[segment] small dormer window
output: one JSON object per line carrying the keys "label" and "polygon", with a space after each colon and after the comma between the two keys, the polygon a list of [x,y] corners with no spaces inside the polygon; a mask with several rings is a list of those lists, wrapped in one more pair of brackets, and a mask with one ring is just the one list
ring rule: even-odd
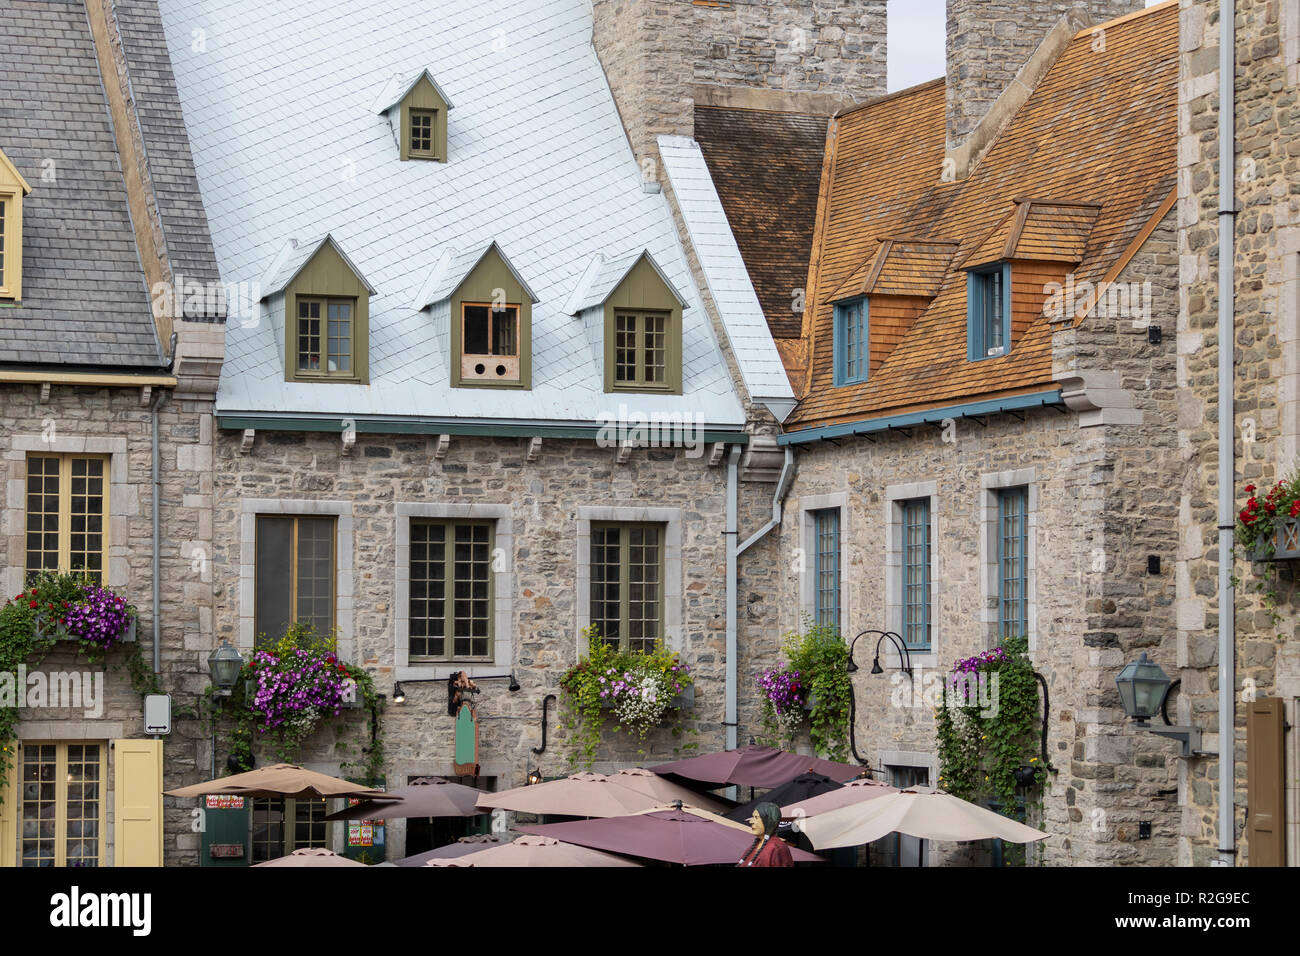
{"label": "small dormer window", "polygon": [[672,318],[671,311],[629,311],[615,310],[614,381],[616,387],[634,387],[661,388],[666,386],[668,370],[668,331]]}
{"label": "small dormer window", "polygon": [[464,302],[462,306],[462,334],[461,381],[499,382],[503,384],[518,383],[520,379],[520,305]]}
{"label": "small dormer window", "polygon": [[297,372],[304,375],[335,375],[347,378],[354,378],[356,365],[354,350],[356,339],[354,331],[356,298],[320,298],[299,296],[297,300],[298,315],[297,334]]}
{"label": "small dormer window", "polygon": [[31,190],[21,175],[4,154],[0,150],[0,299],[20,301],[22,294],[22,199]]}
{"label": "small dormer window", "polygon": [[374,104],[375,111],[386,117],[396,139],[401,161],[420,160],[443,162],[448,160],[448,114],[452,106],[450,100],[427,69],[416,73],[401,74],[391,77]]}
{"label": "small dormer window", "polygon": [[836,386],[867,382],[870,358],[868,314],[869,308],[865,297],[850,301],[837,303],[834,310],[835,323],[834,332],[834,381]]}
{"label": "small dormer window", "polygon": [[999,263],[990,267],[973,270],[968,274],[968,354],[971,361],[1002,356],[1008,353],[1011,347],[1011,268],[1009,263]]}
{"label": "small dormer window", "polygon": [[435,150],[435,133],[438,111],[412,108],[409,111],[410,131],[410,158],[440,159]]}

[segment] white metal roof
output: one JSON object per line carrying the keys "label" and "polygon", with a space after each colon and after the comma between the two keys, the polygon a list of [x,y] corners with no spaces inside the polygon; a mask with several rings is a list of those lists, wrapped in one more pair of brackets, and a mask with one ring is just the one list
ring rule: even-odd
{"label": "white metal roof", "polygon": [[264,300],[283,291],[322,246],[328,242],[368,289],[372,295],[376,292],[352,260],[331,235],[327,234],[319,239],[304,241],[289,239],[272,262],[271,267],[261,281],[260,297]]}
{"label": "white metal roof", "polygon": [[[228,323],[226,359],[218,395],[218,412],[459,418],[484,420],[594,422],[620,404],[646,414],[701,414],[710,426],[740,426],[745,415],[693,282],[664,197],[646,192],[591,40],[592,20],[585,0],[499,0],[489,9],[467,0],[386,0],[361,4],[346,0],[160,0],[162,15],[223,282],[255,282],[267,276],[288,237],[330,234],[376,290],[370,302],[370,385],[286,383],[273,322],[264,304]],[[413,307],[447,250],[484,250],[493,240],[509,251],[512,265],[538,299],[533,309],[532,390],[453,389],[430,314]],[[607,395],[582,323],[563,309],[592,258],[646,249],[683,299],[683,395]],[[399,161],[389,122],[372,108],[392,74],[422,70],[429,63],[458,108],[448,116],[449,162]],[[195,24],[208,26],[205,45],[194,43]]]}
{"label": "white metal roof", "polygon": [[390,78],[381,91],[372,108],[375,113],[384,113],[403,100],[422,77],[427,77],[430,83],[446,105],[448,110],[453,109],[453,104],[428,68],[406,74],[397,74]]}
{"label": "white metal roof", "polygon": [[766,319],[699,146],[693,139],[675,136],[659,136],[658,143],[665,168],[710,291],[717,306],[751,399],[766,404],[781,421],[794,407],[796,399]]}
{"label": "white metal roof", "polygon": [[441,253],[411,306],[419,310],[449,298],[490,251],[495,248],[504,263],[534,304],[540,300],[526,280],[515,268],[504,250],[494,241],[483,247],[463,252],[448,249]]}
{"label": "white metal roof", "polygon": [[687,303],[668,276],[656,261],[648,249],[608,261],[597,255],[592,268],[585,270],[575,293],[564,308],[573,316],[589,308],[604,304],[635,266],[644,258],[666,284],[675,298],[685,307]]}

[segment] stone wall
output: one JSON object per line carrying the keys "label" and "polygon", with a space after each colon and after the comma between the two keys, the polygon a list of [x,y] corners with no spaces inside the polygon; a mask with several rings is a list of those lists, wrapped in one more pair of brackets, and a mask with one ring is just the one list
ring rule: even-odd
{"label": "stone wall", "polygon": [[[97,389],[54,384],[43,402],[41,386],[4,386],[0,400],[0,456],[7,481],[0,568],[6,598],[21,590],[24,575],[25,481],[27,452],[97,452],[110,454],[110,505],[108,582],[139,608],[139,641],[146,661],[152,657],[152,517],[150,412],[138,388]],[[173,732],[164,741],[164,783],[167,788],[194,781],[196,767],[205,776],[209,767],[208,726],[194,711],[209,680],[205,661],[213,646],[211,576],[212,530],[211,401],[172,395],[159,411],[162,480],[160,574],[162,685],[173,698]],[[81,711],[24,709],[20,714],[20,739],[97,740],[144,736],[142,704],[113,651],[105,678],[107,701],[101,717],[88,720]],[[191,805],[172,806],[169,797],[164,804],[164,849],[166,865],[195,864],[199,837],[191,828]],[[43,671],[97,671],[70,648],[59,647],[40,664]],[[111,861],[112,811],[110,795],[108,841]]]}
{"label": "stone wall", "polygon": [[[1300,590],[1287,570],[1278,582],[1276,622],[1255,589],[1265,567],[1237,559],[1232,570],[1241,584],[1236,590],[1236,729],[1226,741],[1218,722],[1217,469],[1219,451],[1217,406],[1218,300],[1218,5],[1204,0],[1183,0],[1181,7],[1179,237],[1182,305],[1178,325],[1179,431],[1185,465],[1181,491],[1178,608],[1179,659],[1185,696],[1178,713],[1205,728],[1205,749],[1232,752],[1235,765],[1237,864],[1247,864],[1245,700],[1252,696],[1284,698],[1292,727],[1300,716],[1300,653],[1294,643],[1300,621]],[[1300,3],[1239,0],[1236,10],[1236,165],[1235,438],[1236,508],[1244,506],[1246,482],[1266,488],[1294,468],[1300,443],[1300,334],[1297,330],[1297,290],[1300,285],[1300,200],[1294,184],[1300,179],[1300,120],[1295,93],[1300,77]],[[1183,823],[1184,842],[1180,863],[1204,865],[1217,856],[1218,764],[1208,759],[1195,775]],[[1292,774],[1288,788],[1288,860],[1300,861],[1300,794]],[[1288,761],[1299,756],[1293,739],[1288,743]]]}
{"label": "stone wall", "polygon": [[947,0],[947,84],[949,146],[956,146],[973,130],[1062,16],[1073,9],[1085,9],[1095,22],[1101,22],[1144,8],[1144,0],[1054,0],[1026,3],[1009,0]]}

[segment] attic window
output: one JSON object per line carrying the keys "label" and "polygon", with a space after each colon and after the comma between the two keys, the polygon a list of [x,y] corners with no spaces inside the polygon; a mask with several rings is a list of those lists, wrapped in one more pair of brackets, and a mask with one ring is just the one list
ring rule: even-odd
{"label": "attic window", "polygon": [[520,369],[519,338],[519,304],[462,303],[462,335],[461,380],[518,382]]}
{"label": "attic window", "polygon": [[671,312],[641,312],[635,313],[618,311],[615,315],[615,358],[614,379],[616,386],[641,386],[654,388],[665,387],[667,380],[667,353],[668,327],[671,320]]}
{"label": "attic window", "polygon": [[868,302],[864,297],[852,301],[837,303],[834,310],[834,385],[858,384],[867,381],[870,361],[869,341]]}
{"label": "attic window", "polygon": [[1011,342],[1010,314],[1011,310],[1011,265],[1004,262],[983,269],[971,271],[968,275],[968,358],[973,361],[1002,356],[1010,352]]}
{"label": "attic window", "polygon": [[22,268],[22,203],[24,195],[30,192],[30,187],[5,155],[0,150],[0,299],[20,300],[22,296],[21,288]]}
{"label": "attic window", "polygon": [[354,323],[356,300],[352,298],[312,298],[298,297],[297,348],[297,372],[301,375],[336,375],[348,378],[354,377],[356,364],[353,351],[355,342]]}
{"label": "attic window", "polygon": [[418,109],[411,108],[409,112],[410,122],[410,149],[409,154],[411,158],[439,159],[435,149],[435,132],[438,112],[434,110]]}

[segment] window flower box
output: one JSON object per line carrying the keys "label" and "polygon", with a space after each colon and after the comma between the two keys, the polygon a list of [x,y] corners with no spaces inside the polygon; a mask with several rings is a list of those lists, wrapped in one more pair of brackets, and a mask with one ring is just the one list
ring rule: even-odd
{"label": "window flower box", "polygon": [[1276,524],[1272,535],[1261,538],[1256,543],[1252,553],[1253,560],[1260,562],[1276,562],[1300,560],[1300,519],[1287,519]]}

